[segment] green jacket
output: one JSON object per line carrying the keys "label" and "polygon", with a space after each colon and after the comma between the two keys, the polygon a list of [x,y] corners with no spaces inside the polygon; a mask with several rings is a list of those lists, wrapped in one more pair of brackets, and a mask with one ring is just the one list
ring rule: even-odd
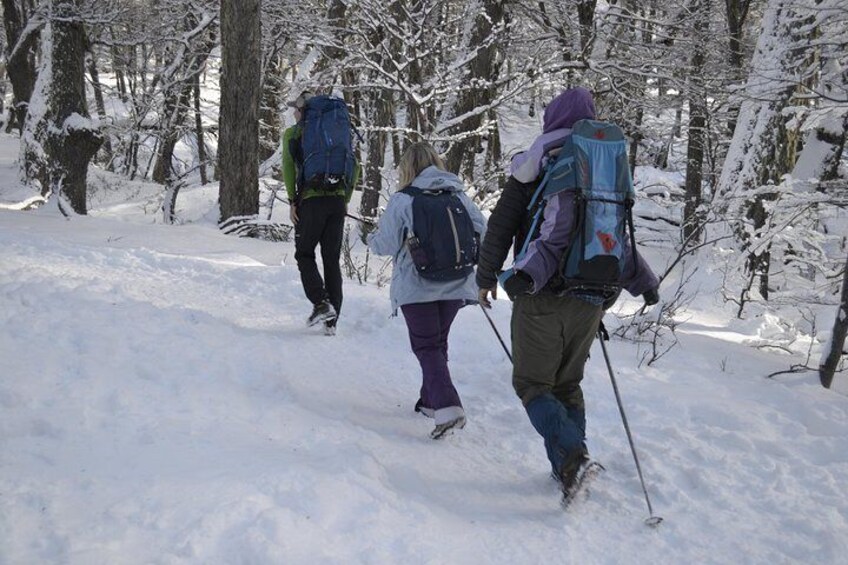
{"label": "green jacket", "polygon": [[[293,152],[299,153],[300,138],[302,133],[301,125],[297,124],[286,129],[281,142],[282,162],[282,174],[288,197],[290,202],[295,202],[298,197],[298,189],[297,184],[299,163]],[[343,189],[333,192],[307,190],[300,196],[300,200],[318,196],[344,196],[346,203],[350,201],[354,187],[357,185],[361,171],[360,163],[356,162],[354,168],[351,190],[347,191]]]}

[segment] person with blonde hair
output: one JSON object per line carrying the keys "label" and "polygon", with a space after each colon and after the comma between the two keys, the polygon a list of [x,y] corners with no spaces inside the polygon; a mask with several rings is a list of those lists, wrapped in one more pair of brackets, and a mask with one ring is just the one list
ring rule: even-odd
{"label": "person with blonde hair", "polygon": [[461,307],[478,302],[473,270],[480,242],[485,232],[485,219],[477,207],[464,192],[464,185],[456,175],[445,170],[444,163],[432,146],[424,141],[409,146],[402,157],[398,167],[400,190],[392,195],[376,231],[368,236],[368,244],[375,254],[393,256],[393,269],[390,292],[391,303],[394,313],[400,308],[407,325],[411,347],[422,369],[422,384],[415,411],[436,420],[430,437],[437,439],[465,425],[465,413],[458,393],[452,381],[448,365],[448,336],[452,323]]}

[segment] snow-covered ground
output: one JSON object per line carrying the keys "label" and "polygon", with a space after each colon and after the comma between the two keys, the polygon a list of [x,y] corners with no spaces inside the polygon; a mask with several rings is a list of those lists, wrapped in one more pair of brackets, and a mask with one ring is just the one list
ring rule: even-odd
{"label": "snow-covered ground", "polygon": [[[470,420],[466,428],[441,442],[428,439],[432,422],[412,412],[421,378],[401,318],[390,318],[388,288],[348,281],[338,336],[330,339],[302,324],[307,313],[291,245],[226,237],[204,220],[215,200],[209,189],[191,188],[179,195],[181,215],[202,221],[180,226],[162,226],[155,209],[156,188],[110,181],[120,197],[95,196],[90,216],[67,220],[49,211],[0,211],[0,563],[122,563],[848,563],[848,397],[821,388],[812,373],[763,378],[790,365],[791,357],[746,346],[770,323],[766,319],[733,324],[705,274],[700,293],[677,333],[681,343],[655,366],[638,368],[637,347],[615,339],[608,346],[656,514],[666,519],[657,530],[642,525],[648,513],[599,347],[593,350],[586,375],[590,452],[607,467],[587,498],[564,513],[541,446],[510,386],[510,364],[478,307],[461,311],[451,336],[451,368]],[[0,203],[21,200],[27,192],[15,186],[14,144],[4,137],[0,146]],[[501,299],[491,313],[502,334],[508,335],[510,304]],[[662,249],[646,253],[660,267],[667,261]],[[627,297],[622,310],[640,303]]]}

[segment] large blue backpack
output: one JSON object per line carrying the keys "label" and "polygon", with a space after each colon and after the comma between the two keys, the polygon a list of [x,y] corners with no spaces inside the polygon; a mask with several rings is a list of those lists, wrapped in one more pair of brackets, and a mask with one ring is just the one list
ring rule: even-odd
{"label": "large blue backpack", "polygon": [[559,279],[553,284],[558,291],[591,293],[607,298],[618,294],[625,262],[625,238],[629,233],[631,249],[635,249],[632,210],[635,197],[627,154],[627,143],[621,128],[611,123],[587,119],[576,122],[569,137],[556,155],[550,157],[543,178],[533,196],[527,209],[535,212],[530,230],[519,257],[526,253],[530,243],[536,237],[546,202],[565,190],[574,191],[574,226],[569,246],[560,260]]}
{"label": "large blue backpack", "polygon": [[300,185],[302,189],[321,190],[329,192],[336,192],[343,189],[348,192],[353,189],[352,185],[355,161],[352,145],[352,130],[349,112],[344,100],[326,95],[318,95],[308,99],[303,110],[301,143],[302,159],[300,170]]}
{"label": "large blue backpack", "polygon": [[466,208],[456,194],[449,190],[425,190],[411,186],[399,191],[413,197],[412,207],[413,223],[412,230],[406,234],[405,245],[421,277],[432,281],[448,281],[462,279],[471,274],[479,256],[479,235],[475,231],[473,222]]}

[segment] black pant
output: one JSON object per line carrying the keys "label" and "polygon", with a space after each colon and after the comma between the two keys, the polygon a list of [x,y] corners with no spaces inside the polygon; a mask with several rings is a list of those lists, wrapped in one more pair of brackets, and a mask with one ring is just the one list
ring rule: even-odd
{"label": "black pant", "polygon": [[[342,304],[342,276],[340,264],[340,258],[346,210],[346,203],[342,196],[318,196],[303,200],[297,208],[298,220],[295,229],[295,258],[300,272],[302,284],[307,297],[314,305],[328,299],[338,314]],[[320,243],[324,277],[323,281],[317,266],[315,250]]]}

